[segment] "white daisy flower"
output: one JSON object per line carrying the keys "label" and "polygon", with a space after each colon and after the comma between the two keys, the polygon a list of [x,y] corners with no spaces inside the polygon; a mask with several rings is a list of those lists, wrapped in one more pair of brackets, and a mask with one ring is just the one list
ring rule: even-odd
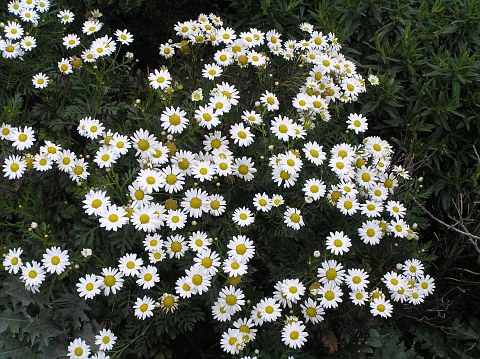
{"label": "white daisy flower", "polygon": [[83,339],[79,338],[78,338],[69,343],[67,350],[68,351],[67,356],[71,359],[88,359],[90,355],[91,351],[90,347]]}
{"label": "white daisy flower", "polygon": [[296,322],[288,323],[283,327],[282,332],[282,341],[289,347],[294,349],[298,349],[302,347],[306,343],[308,334],[306,331],[306,328],[300,320]]}
{"label": "white daisy flower", "polygon": [[112,349],[116,342],[117,337],[115,335],[110,329],[103,329],[101,330],[100,330],[99,334],[95,336],[95,344],[99,346],[99,350],[103,351],[107,351],[112,350]]}
{"label": "white daisy flower", "polygon": [[128,222],[129,220],[127,216],[126,217],[127,213],[123,207],[119,207],[114,204],[107,206],[105,210],[99,213],[100,218],[99,219],[100,227],[104,228],[108,231],[112,230],[116,231]]}
{"label": "white daisy flower", "polygon": [[137,298],[133,307],[135,316],[139,319],[143,320],[146,318],[153,316],[153,310],[155,307],[155,303],[153,299],[145,295],[143,298]]}
{"label": "white daisy flower", "polygon": [[119,262],[118,267],[121,273],[126,276],[138,276],[139,272],[142,267],[143,263],[143,259],[141,258],[137,258],[137,255],[134,253],[127,253],[119,259]]}
{"label": "white daisy flower", "polygon": [[44,267],[47,272],[54,273],[58,275],[64,272],[67,266],[70,264],[68,252],[67,250],[62,250],[58,247],[46,248],[46,253],[43,254],[42,262]]}
{"label": "white daisy flower", "polygon": [[246,207],[236,208],[232,215],[232,219],[234,223],[241,227],[247,226],[253,223],[255,219],[254,218],[253,213]]}
{"label": "white daisy flower", "polygon": [[83,277],[79,279],[79,281],[76,285],[78,293],[80,297],[84,297],[84,299],[91,299],[95,296],[100,293],[100,287],[101,283],[95,274],[88,274]]}
{"label": "white daisy flower", "polygon": [[101,276],[97,276],[97,278],[100,282],[100,289],[103,290],[103,294],[106,296],[110,295],[110,293],[115,294],[122,288],[124,283],[123,274],[116,268],[109,267],[107,268],[102,268]]}

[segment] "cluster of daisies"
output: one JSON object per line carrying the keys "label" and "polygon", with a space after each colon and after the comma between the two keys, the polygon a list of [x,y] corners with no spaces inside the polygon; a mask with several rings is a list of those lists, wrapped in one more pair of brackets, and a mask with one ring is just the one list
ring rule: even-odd
{"label": "cluster of daisies", "polygon": [[[47,0],[13,0],[8,3],[8,12],[16,18],[7,21],[3,28],[5,40],[0,35],[0,51],[3,57],[7,59],[23,58],[26,53],[37,47],[37,40],[32,34],[32,29],[38,27],[41,16],[55,14],[61,24],[66,26],[75,20],[74,14],[68,9],[49,12],[52,3]],[[98,32],[102,29],[103,23],[99,20],[103,14],[98,10],[90,11],[90,17],[82,23],[82,35],[72,33],[64,34],[62,41],[63,45],[70,56],[61,59],[57,64],[58,72],[66,76],[82,66],[82,62],[93,63],[99,58],[110,55],[116,51],[117,43],[127,45],[133,41],[133,36],[126,30],[118,30],[114,33],[116,40],[107,35],[97,37]],[[41,72],[32,77],[33,86],[38,89],[42,89],[48,86],[50,78],[45,73]],[[84,40],[79,36],[85,36]]]}
{"label": "cluster of daisies", "polygon": [[7,20],[7,22],[2,24],[4,34],[4,38],[0,37],[0,51],[4,59],[12,59],[21,57],[26,53],[37,47],[36,38],[30,35],[30,29],[38,26],[41,15],[49,11],[51,4],[49,0],[13,0],[8,3],[8,12],[15,16],[15,20]]}
{"label": "cluster of daisies", "polygon": [[[78,133],[93,142],[96,152],[91,155],[78,155],[51,141],[44,141],[36,154],[13,155],[5,159],[2,169],[6,178],[19,179],[29,170],[46,171],[55,167],[68,174],[72,180],[87,186],[91,176],[107,175],[124,159],[134,157],[138,167],[133,179],[122,186],[128,190],[124,204],[114,203],[112,188],[90,187],[83,199],[83,210],[107,231],[119,231],[126,225],[144,233],[143,253],[130,252],[119,258],[117,264],[83,276],[77,282],[78,295],[88,301],[98,295],[115,295],[129,281],[134,281],[140,290],[151,293],[136,297],[131,313],[141,320],[154,316],[155,310],[174,313],[183,300],[209,292],[216,278],[225,277],[228,283],[215,294],[211,309],[214,320],[233,323],[222,335],[221,346],[226,353],[239,354],[255,338],[259,327],[267,323],[281,323],[281,340],[288,348],[299,349],[308,341],[307,327],[323,322],[326,310],[337,308],[345,299],[344,290],[354,305],[369,306],[372,316],[391,317],[393,310],[392,301],[419,304],[435,289],[434,282],[417,259],[410,259],[382,277],[382,282],[370,287],[369,273],[360,268],[345,268],[341,261],[353,245],[373,246],[388,238],[419,239],[405,219],[407,211],[404,204],[394,199],[395,192],[409,176],[404,167],[391,165],[392,147],[379,137],[369,136],[330,146],[319,142],[316,129],[332,119],[328,107],[339,102],[353,102],[366,88],[366,80],[356,72],[355,64],[344,57],[333,34],[324,35],[309,24],[300,25],[306,36],[301,41],[283,39],[277,31],[264,32],[254,29],[239,34],[224,25],[218,16],[201,14],[197,20],[178,23],[175,28],[182,41],[178,43],[169,42],[160,46],[160,54],[167,59],[187,45],[208,44],[217,49],[211,62],[206,61],[198,70],[201,79],[189,95],[190,106],[169,103],[158,114],[159,135],[140,127],[132,134],[123,134],[109,129],[106,123],[88,116],[79,120]],[[276,283],[272,293],[246,309],[247,299],[241,285],[259,246],[242,231],[268,216],[294,232],[307,225],[302,208],[323,203],[362,224],[351,234],[340,230],[330,232],[313,256],[329,258],[319,263],[315,279],[287,278]],[[276,59],[295,63],[307,77],[294,95],[286,100],[279,84],[260,90],[249,106],[241,101],[241,84],[235,85],[233,76],[228,76],[229,67],[254,67],[261,71],[270,71],[270,63]],[[57,272],[68,266],[68,255],[56,247],[53,255],[47,252],[42,263],[21,264],[21,248],[9,250],[3,265],[11,274],[20,271],[27,288],[38,290],[46,271]],[[163,261],[177,261],[183,258],[193,259],[167,292],[153,294],[161,280],[157,266]],[[33,148],[36,135],[31,127],[16,128],[4,123],[0,129],[0,139],[10,141],[18,153]],[[241,232],[229,238],[213,238],[203,231],[193,229],[203,218],[227,217],[231,227]],[[148,80],[153,91],[167,93],[176,79],[166,66],[149,73]],[[251,197],[243,195],[240,206],[228,202],[230,190],[242,191],[242,186],[255,184],[256,180],[269,181],[268,190],[259,191]],[[348,132],[363,136],[368,128],[368,120],[360,114],[351,113],[345,121]],[[86,344],[78,338],[69,348],[69,353],[89,351]],[[87,35],[95,33],[100,23],[94,19],[83,29]],[[372,74],[368,80],[372,86],[379,83]]]}
{"label": "cluster of daisies", "polygon": [[95,337],[94,345],[99,348],[98,349],[95,354],[91,355],[92,353],[92,346],[88,344],[85,340],[81,338],[77,338],[70,342],[67,351],[67,357],[71,359],[110,359],[110,356],[105,353],[107,351],[111,351],[116,342],[117,338],[115,334],[109,329],[101,329]]}

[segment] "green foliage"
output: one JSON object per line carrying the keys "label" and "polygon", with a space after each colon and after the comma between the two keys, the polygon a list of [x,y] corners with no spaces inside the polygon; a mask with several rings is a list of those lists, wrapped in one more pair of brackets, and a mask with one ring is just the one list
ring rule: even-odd
{"label": "green foliage", "polygon": [[407,349],[404,342],[399,337],[397,333],[390,328],[380,327],[379,329],[371,328],[369,331],[369,336],[366,347],[362,350],[366,353],[373,353],[369,358],[376,359],[390,358],[395,359],[423,359],[424,357],[416,354],[414,348]]}
{"label": "green foliage", "polygon": [[420,326],[414,331],[415,339],[420,345],[421,349],[427,350],[440,358],[455,358],[470,359],[477,358],[480,354],[480,322],[478,317],[474,317],[467,320],[459,317],[455,318],[449,331],[445,332],[436,328],[425,328]]}

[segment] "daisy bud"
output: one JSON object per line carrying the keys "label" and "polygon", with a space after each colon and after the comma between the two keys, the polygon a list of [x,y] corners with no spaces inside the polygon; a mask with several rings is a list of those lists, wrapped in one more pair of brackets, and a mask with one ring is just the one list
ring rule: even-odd
{"label": "daisy bud", "polygon": [[75,264],[74,267],[75,269],[79,269],[79,265],[77,264]]}
{"label": "daisy bud", "polygon": [[320,255],[320,251],[316,250],[318,251],[314,251],[314,254],[313,254],[315,258],[319,258],[321,254]]}
{"label": "daisy bud", "polygon": [[217,187],[220,187],[220,183],[218,181],[216,184]]}
{"label": "daisy bud", "polygon": [[261,158],[259,159],[264,160],[264,156],[263,155],[259,157]]}
{"label": "daisy bud", "polygon": [[255,107],[259,107],[260,105],[260,101],[256,101],[255,103]]}
{"label": "daisy bud", "polygon": [[0,22],[0,28],[4,28],[5,26],[6,25],[2,22]]}
{"label": "daisy bud", "polygon": [[423,177],[419,177],[418,180],[418,182],[423,182],[424,177],[423,179]]}
{"label": "daisy bud", "polygon": [[168,136],[167,134],[167,140],[171,141],[172,139],[173,141],[173,135],[169,134]]}
{"label": "daisy bud", "polygon": [[277,81],[276,80],[274,84],[276,85],[274,86],[279,86],[279,82]]}
{"label": "daisy bud", "polygon": [[90,157],[90,155],[88,153],[86,156],[85,154],[85,158],[89,159]]}
{"label": "daisy bud", "polygon": [[411,230],[416,230],[418,228],[418,224],[416,223],[414,223],[411,228],[413,229]]}
{"label": "daisy bud", "polygon": [[401,263],[397,263],[396,265],[396,269],[398,270],[402,270],[403,266]]}
{"label": "daisy bud", "polygon": [[268,150],[272,151],[274,148],[274,146],[273,145],[269,145],[268,148]]}
{"label": "daisy bud", "polygon": [[34,229],[38,228],[38,224],[36,222],[32,222],[30,226],[33,230]]}
{"label": "daisy bud", "polygon": [[87,257],[91,256],[93,252],[92,251],[91,249],[87,248],[83,248],[83,250],[81,252],[82,256]]}
{"label": "daisy bud", "polygon": [[161,134],[163,136],[165,136],[166,135],[166,131],[162,131]]}
{"label": "daisy bud", "polygon": [[140,104],[141,102],[141,100],[140,99],[136,99],[135,102],[136,104]]}
{"label": "daisy bud", "polygon": [[45,233],[44,238],[48,238],[48,234],[46,234]]}
{"label": "daisy bud", "polygon": [[192,221],[191,224],[192,226],[196,226],[198,224],[197,221]]}
{"label": "daisy bud", "polygon": [[30,226],[28,229],[29,232],[32,232],[33,230]]}
{"label": "daisy bud", "polygon": [[309,204],[313,202],[313,198],[311,197],[305,197],[305,202]]}
{"label": "daisy bud", "polygon": [[255,349],[254,353],[257,355],[261,352],[257,349]]}

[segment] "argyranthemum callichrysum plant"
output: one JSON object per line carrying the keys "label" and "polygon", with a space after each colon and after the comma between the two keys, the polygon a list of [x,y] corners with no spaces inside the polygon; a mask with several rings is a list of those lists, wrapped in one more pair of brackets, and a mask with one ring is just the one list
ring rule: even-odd
{"label": "argyranthemum callichrysum plant", "polygon": [[[2,265],[10,274],[19,276],[28,291],[42,293],[46,281],[71,278],[79,301],[95,302],[117,296],[120,307],[129,307],[127,320],[148,329],[176,316],[183,308],[202,307],[223,331],[217,342],[226,353],[245,356],[258,346],[255,340],[262,330],[275,333],[287,353],[302,349],[327,318],[337,311],[364,305],[373,317],[390,318],[402,303],[420,304],[436,287],[419,259],[399,256],[395,251],[401,241],[419,238],[408,222],[408,208],[401,200],[409,175],[403,167],[392,164],[393,147],[385,140],[367,133],[368,119],[355,112],[340,117],[342,107],[352,105],[369,84],[343,54],[335,36],[317,31],[310,24],[302,24],[305,36],[300,40],[284,39],[279,32],[253,29],[238,33],[224,24],[218,16],[201,14],[198,19],[179,23],[174,28],[181,40],[160,45],[161,65],[144,76],[148,89],[141,88],[130,114],[136,116],[137,122],[98,115],[87,108],[77,121],[73,138],[83,146],[66,145],[44,135],[41,141],[32,127],[2,123],[1,140],[12,145],[12,153],[2,161],[5,178],[27,182],[32,173],[48,174],[54,171],[68,179],[66,186],[76,197],[83,222],[102,235],[102,239],[90,242],[91,249],[69,240],[41,251],[16,246],[7,252]],[[68,33],[60,40],[71,57],[60,56],[56,65],[33,76],[33,86],[40,91],[49,89],[49,70],[68,77],[76,71],[96,71],[98,79],[114,67],[117,44],[128,45],[134,37],[126,30],[118,30],[113,37],[99,34],[104,28],[97,11],[81,25],[81,33]],[[122,331],[100,330],[92,343],[73,336],[66,353],[71,358],[87,358],[95,347],[100,358],[105,350],[119,356],[131,342],[116,351],[115,344]],[[4,30],[6,39],[1,44],[3,57],[12,61],[28,50],[17,43],[23,35],[22,24],[11,22]],[[377,246],[388,248],[386,266],[367,261],[366,254]],[[12,14],[42,11],[14,1],[9,8]],[[58,20],[68,27],[77,17],[67,9],[57,12]],[[84,265],[70,266],[73,257]],[[371,75],[369,82],[375,86],[379,79]]]}

